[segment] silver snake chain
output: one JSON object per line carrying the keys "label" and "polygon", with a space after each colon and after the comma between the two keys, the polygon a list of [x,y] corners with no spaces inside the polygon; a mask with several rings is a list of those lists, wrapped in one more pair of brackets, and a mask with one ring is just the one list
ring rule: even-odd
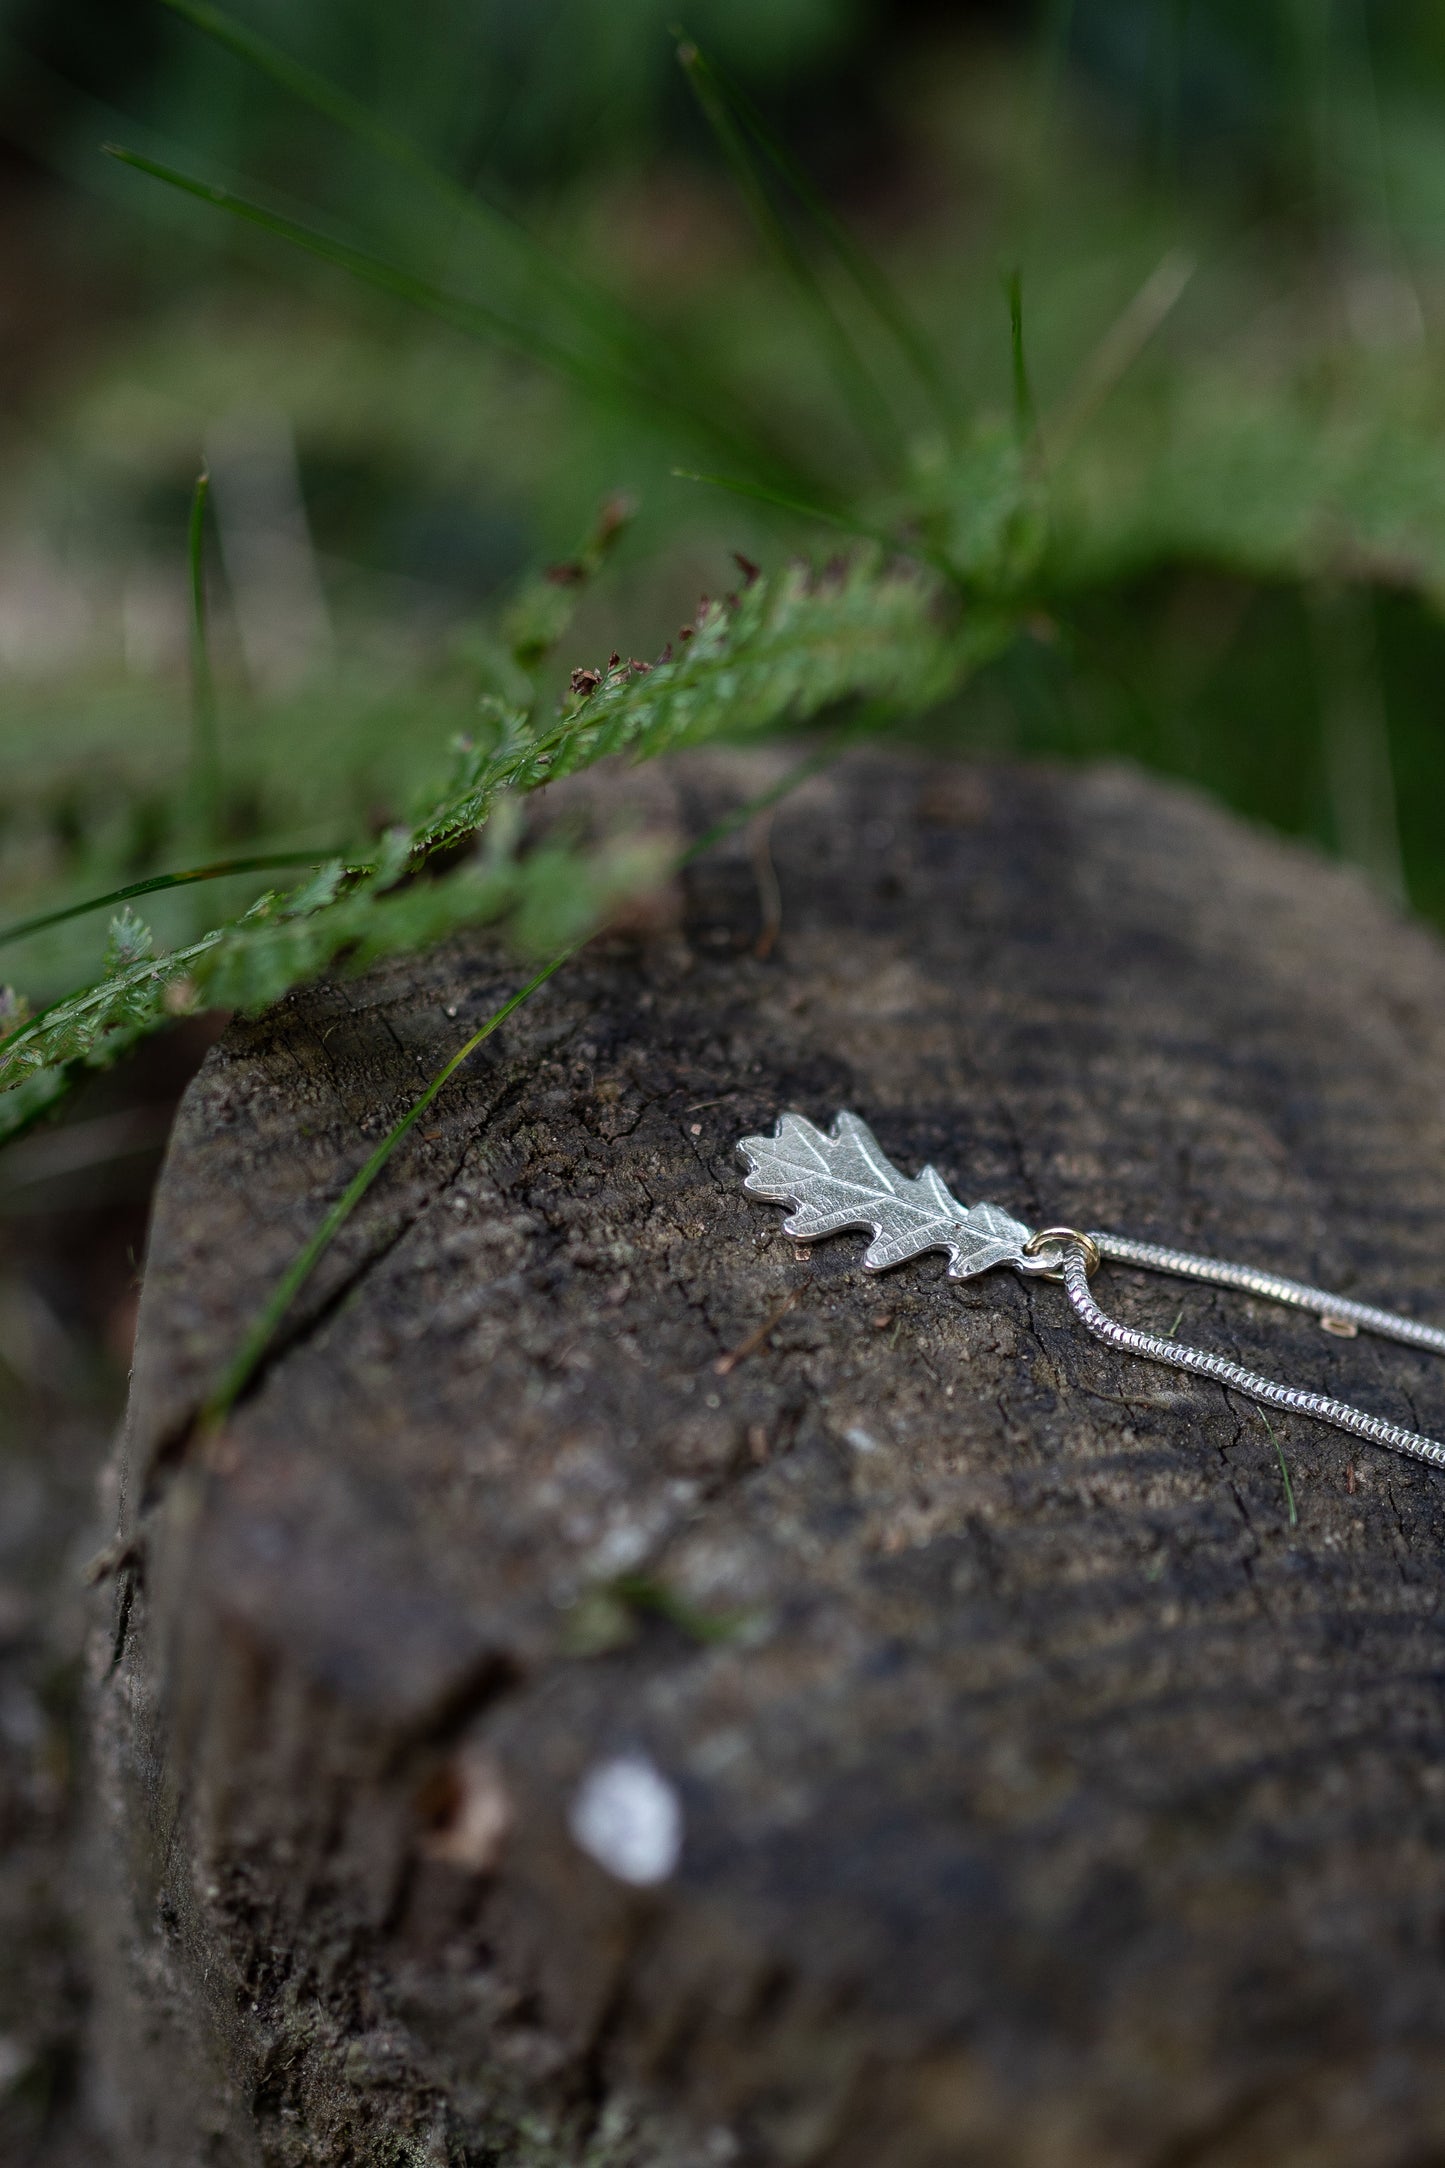
{"label": "silver snake chain", "polygon": [[1359,1329],[1445,1356],[1445,1330],[1261,1270],[1110,1234],[1056,1226],[1035,1231],[993,1203],[962,1207],[930,1166],[917,1179],[905,1177],[888,1160],[864,1122],[846,1111],[825,1132],[794,1112],[782,1116],[774,1135],[743,1138],[738,1149],[750,1168],[744,1186],[756,1196],[795,1207],[783,1230],[797,1241],[811,1241],[846,1229],[867,1228],[874,1237],[862,1261],[868,1270],[882,1271],[932,1249],[949,1252],[949,1278],[965,1279],[1004,1265],[1026,1276],[1060,1281],[1076,1316],[1091,1334],[1112,1347],[1181,1371],[1202,1375],[1269,1405],[1304,1414],[1399,1453],[1445,1468],[1445,1444],[1329,1396],[1281,1384],[1222,1356],[1129,1326],[1108,1315],[1094,1299],[1089,1281],[1101,1262],[1108,1261],[1217,1285],[1312,1313],[1324,1324],[1351,1335]]}
{"label": "silver snake chain", "polygon": [[[1261,1401],[1310,1416],[1390,1449],[1445,1468],[1445,1445],[1325,1394],[1310,1392],[1270,1380],[1227,1358],[1124,1325],[1106,1314],[1094,1299],[1089,1286],[1088,1255],[1084,1240],[1061,1240],[1058,1244],[1064,1289],[1077,1316],[1092,1334],[1113,1347],[1183,1370],[1209,1377]],[[1227,1287],[1315,1313],[1321,1320],[1343,1324],[1445,1355],[1445,1331],[1258,1270],[1103,1233],[1087,1237],[1101,1258]]]}

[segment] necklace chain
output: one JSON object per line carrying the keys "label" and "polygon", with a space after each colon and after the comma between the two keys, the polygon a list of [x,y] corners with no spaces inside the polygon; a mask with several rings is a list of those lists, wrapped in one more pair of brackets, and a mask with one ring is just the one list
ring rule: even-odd
{"label": "necklace chain", "polygon": [[1445,1469],[1445,1444],[1329,1396],[1294,1388],[1265,1377],[1228,1358],[1125,1325],[1102,1310],[1090,1292],[1086,1238],[1103,1258],[1250,1293],[1403,1342],[1445,1354],[1445,1331],[1253,1268],[1101,1233],[1064,1239],[1058,1235],[1063,1286],[1075,1314],[1093,1335],[1113,1347],[1183,1371],[1204,1375],[1268,1404],[1305,1414],[1392,1450]]}

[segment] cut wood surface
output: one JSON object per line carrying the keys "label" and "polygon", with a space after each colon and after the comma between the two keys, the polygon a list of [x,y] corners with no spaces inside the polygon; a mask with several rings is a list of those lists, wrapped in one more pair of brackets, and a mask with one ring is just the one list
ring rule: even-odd
{"label": "cut wood surface", "polygon": [[[217,1046],[184,1104],[155,1209],[124,1455],[122,1545],[91,1701],[102,1805],[94,1838],[102,2080],[127,2161],[171,2165],[465,2163],[500,2168],[1393,2168],[1445,2158],[1445,1478],[1332,1431],[1112,1352],[1081,1334],[1058,1288],[999,1273],[957,1287],[935,1257],[873,1279],[851,1234],[799,1252],[742,1184],[736,1142],[794,1108],[820,1123],[852,1107],[908,1174],[931,1161],[960,1198],[1258,1263],[1421,1316],[1445,1319],[1445,952],[1342,872],[1131,772],[967,769],[875,754],[844,761],[688,870],[674,917],[594,944],[509,1021],[444,1092],[348,1226],[222,1434],[202,1436],[195,1411],[280,1272],[419,1086],[526,974],[480,942],[294,997]],[[1261,1304],[1112,1267],[1096,1286],[1116,1314],[1445,1436],[1445,1364]],[[697,833],[775,773],[773,756],[693,758],[614,784],[679,834]]]}

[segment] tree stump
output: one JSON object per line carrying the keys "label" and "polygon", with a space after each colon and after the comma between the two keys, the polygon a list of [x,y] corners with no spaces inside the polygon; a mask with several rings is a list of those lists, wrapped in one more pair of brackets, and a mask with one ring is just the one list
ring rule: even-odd
{"label": "tree stump", "polygon": [[[386,1125],[523,974],[480,941],[302,994],[226,1034],[184,1103],[155,1209],[124,1455],[121,1561],[93,1685],[101,2078],[126,2161],[165,2164],[467,2163],[543,2168],[1373,2168],[1445,2158],[1445,1480],[1422,1466],[1103,1348],[1080,1333],[1058,1288],[1000,1273],[956,1287],[935,1257],[874,1280],[855,1235],[795,1251],[777,1209],[745,1196],[735,1142],[793,1107],[820,1122],[851,1106],[909,1173],[931,1160],[962,1199],[1246,1259],[1427,1317],[1445,1315],[1445,952],[1344,873],[1132,772],[970,769],[876,755],[849,759],[692,864],[672,922],[598,941],[509,1020],[438,1100],[326,1258],[261,1377],[219,1438],[199,1435],[194,1411],[269,1289]],[[1099,1285],[1117,1314],[1445,1435],[1445,1365],[1265,1305],[1113,1268]],[[697,833],[775,773],[771,756],[698,756],[623,782],[682,833]]]}

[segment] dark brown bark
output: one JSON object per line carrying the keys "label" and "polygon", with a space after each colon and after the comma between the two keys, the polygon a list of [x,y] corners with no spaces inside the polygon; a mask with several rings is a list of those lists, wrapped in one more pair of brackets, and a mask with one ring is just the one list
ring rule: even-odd
{"label": "dark brown bark", "polygon": [[[764,959],[753,843],[739,835],[690,871],[678,927],[595,945],[489,1041],[364,1203],[224,1436],[199,1439],[194,1409],[274,1279],[381,1131],[517,975],[477,944],[297,997],[222,1042],[184,1105],[155,1214],[126,1447],[123,1568],[96,1690],[105,2067],[136,2162],[501,2162],[527,2168],[985,2168],[1369,2168],[1445,2158],[1445,1661],[1439,1627],[1445,1480],[1303,1420],[1272,1418],[1215,1387],[1116,1356],[1080,1335],[1057,1288],[1001,1275],[950,1288],[937,1258],[870,1280],[852,1235],[795,1255],[776,1210],[744,1196],[734,1142],[792,1106],[821,1121],[851,1105],[910,1173],[931,1158],[962,1197],[1253,1260],[1425,1315],[1445,1313],[1445,955],[1343,874],[1132,774],[973,771],[861,757],[800,791],[772,824],[782,930]],[[1445,1366],[1252,1303],[1111,1270],[1115,1311],[1445,1434]],[[684,1817],[676,1871],[640,1889],[589,1858],[568,1826],[589,1771],[642,1755]],[[707,759],[650,774],[644,786],[689,831],[757,787],[767,763]]]}

